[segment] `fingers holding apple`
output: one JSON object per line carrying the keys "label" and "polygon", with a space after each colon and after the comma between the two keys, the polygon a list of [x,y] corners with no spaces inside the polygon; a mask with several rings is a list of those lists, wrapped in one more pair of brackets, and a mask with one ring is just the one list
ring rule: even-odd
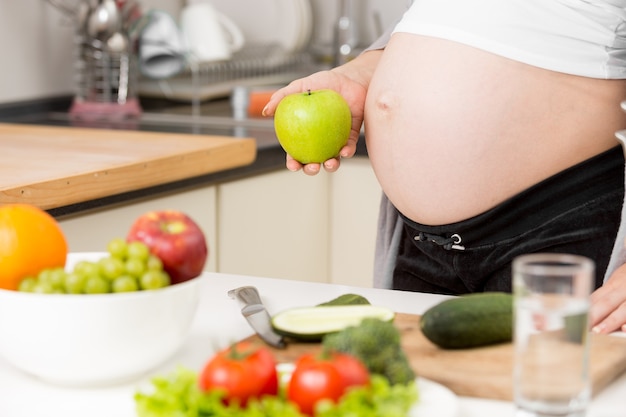
{"label": "fingers holding apple", "polygon": [[[341,150],[349,141],[352,124],[352,118],[349,105],[341,95],[334,90],[323,89],[288,95],[281,100],[276,109],[274,116],[274,127],[278,139],[285,152],[301,165],[312,164],[312,169],[317,168],[313,164],[321,164],[338,157]],[[288,159],[287,166],[297,170],[299,166]],[[333,163],[329,161],[332,170]]]}
{"label": "fingers holding apple", "polygon": [[[330,172],[334,172],[338,170],[340,166],[340,157],[330,159],[321,164],[317,163],[312,163],[304,165],[294,159],[292,156],[287,154],[286,159],[286,165],[287,169],[293,172],[299,171],[301,168],[305,174],[311,176],[317,175],[321,170],[322,164],[323,166],[325,171]],[[340,151],[342,157],[350,157],[355,153],[353,152],[349,153],[344,156],[343,151]]]}
{"label": "fingers holding apple", "polygon": [[147,212],[136,219],[129,230],[126,238],[127,242],[140,241],[145,243],[153,254],[160,258],[163,263],[163,268],[170,276],[172,284],[183,282],[200,275],[208,257],[208,248],[205,236],[200,227],[188,216],[182,212],[174,210],[165,210]]}

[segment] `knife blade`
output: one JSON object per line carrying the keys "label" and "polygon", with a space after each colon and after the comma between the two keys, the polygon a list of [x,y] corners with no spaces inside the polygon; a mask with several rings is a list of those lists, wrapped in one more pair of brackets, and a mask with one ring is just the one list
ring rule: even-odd
{"label": "knife blade", "polygon": [[265,307],[262,303],[258,290],[253,286],[245,286],[229,290],[228,296],[239,301],[242,306],[241,313],[259,337],[265,342],[271,346],[282,349],[287,346],[283,337],[275,332],[271,325],[271,318]]}

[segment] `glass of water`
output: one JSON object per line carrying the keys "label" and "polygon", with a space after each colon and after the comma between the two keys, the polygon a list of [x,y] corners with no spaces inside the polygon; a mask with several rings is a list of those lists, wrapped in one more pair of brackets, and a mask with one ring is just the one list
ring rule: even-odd
{"label": "glass of water", "polygon": [[588,316],[591,294],[593,287],[595,266],[593,261],[585,257],[567,254],[549,253],[541,253],[518,256],[513,262],[514,316],[514,337],[515,353],[513,381],[516,417],[545,417],[549,416],[584,417],[591,397],[589,371],[589,341]]}

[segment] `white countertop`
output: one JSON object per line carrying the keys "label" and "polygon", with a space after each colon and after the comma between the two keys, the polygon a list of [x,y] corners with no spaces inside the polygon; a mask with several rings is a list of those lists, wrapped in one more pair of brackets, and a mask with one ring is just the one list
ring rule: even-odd
{"label": "white countertop", "polygon": [[[359,293],[367,298],[374,304],[388,306],[397,312],[419,314],[446,297],[437,295],[294,281],[211,273],[206,273],[202,276],[201,301],[187,342],[173,358],[141,379],[124,385],[96,389],[59,387],[47,384],[22,373],[0,358],[0,417],[48,417],[52,416],[75,417],[135,417],[133,396],[137,385],[155,374],[170,373],[178,364],[194,369],[200,369],[215,351],[252,334],[252,330],[241,315],[238,303],[227,296],[227,290],[245,285],[253,285],[257,287],[265,304],[271,313],[290,307],[315,304],[326,301],[347,292]],[[587,417],[624,417],[626,413],[626,373],[595,397]],[[508,402],[459,397],[459,417],[513,416],[513,405]]]}

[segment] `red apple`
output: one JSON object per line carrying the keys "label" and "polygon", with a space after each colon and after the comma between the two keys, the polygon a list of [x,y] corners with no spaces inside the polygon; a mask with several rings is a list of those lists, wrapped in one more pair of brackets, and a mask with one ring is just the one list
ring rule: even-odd
{"label": "red apple", "polygon": [[149,247],[152,253],[161,259],[164,269],[170,276],[172,284],[183,282],[200,275],[208,257],[208,248],[204,233],[196,223],[187,215],[179,211],[173,210],[150,211],[137,218],[131,227],[126,238],[127,242],[141,241]]}

